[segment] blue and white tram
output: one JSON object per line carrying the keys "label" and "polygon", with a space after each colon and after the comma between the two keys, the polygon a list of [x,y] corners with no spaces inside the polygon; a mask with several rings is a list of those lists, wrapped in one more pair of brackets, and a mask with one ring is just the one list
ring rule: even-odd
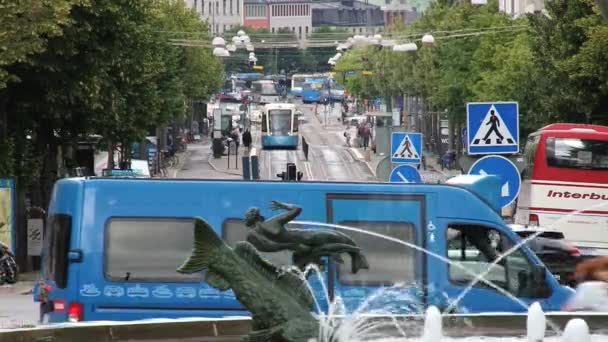
{"label": "blue and white tram", "polygon": [[299,141],[298,126],[299,120],[295,104],[287,103],[273,103],[265,105],[262,113],[261,124],[262,138],[261,136],[262,148],[286,148],[297,149]]}

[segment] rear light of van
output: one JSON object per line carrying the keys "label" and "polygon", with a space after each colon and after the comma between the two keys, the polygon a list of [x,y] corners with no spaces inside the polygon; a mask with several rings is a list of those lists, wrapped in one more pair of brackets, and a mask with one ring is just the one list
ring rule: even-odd
{"label": "rear light of van", "polygon": [[68,309],[68,320],[71,322],[79,322],[83,320],[83,305],[77,302],[73,302],[75,303],[71,303]]}
{"label": "rear light of van", "polygon": [[529,223],[527,223],[531,226],[539,226],[539,219],[537,214],[530,214],[529,217]]}
{"label": "rear light of van", "polygon": [[63,313],[66,311],[65,302],[66,301],[60,300],[56,300],[54,301],[53,302],[53,311],[59,313]]}

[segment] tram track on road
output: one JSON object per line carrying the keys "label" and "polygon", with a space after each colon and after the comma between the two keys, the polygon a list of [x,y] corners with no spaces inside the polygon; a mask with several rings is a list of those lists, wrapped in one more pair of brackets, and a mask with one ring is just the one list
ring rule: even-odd
{"label": "tram track on road", "polygon": [[295,163],[298,170],[303,172],[303,180],[315,181],[370,181],[374,177],[362,166],[360,161],[356,160],[337,133],[338,126],[326,127],[316,118],[312,106],[305,105],[300,107],[306,120],[300,127],[299,133],[306,141],[309,147],[308,160],[304,157],[301,145],[295,150],[272,149],[264,150],[261,145],[261,133],[258,128],[254,137],[254,146],[258,149],[260,158],[260,175],[263,180],[281,180],[277,175],[285,171],[287,163]]}
{"label": "tram track on road", "polygon": [[345,141],[338,136],[335,126],[328,128],[322,125],[316,117],[310,105],[302,108],[308,123],[301,126],[301,133],[305,138],[310,146],[309,159],[316,174],[316,179],[330,181],[369,181],[375,179],[372,175],[360,165],[360,161],[356,160],[345,145]]}

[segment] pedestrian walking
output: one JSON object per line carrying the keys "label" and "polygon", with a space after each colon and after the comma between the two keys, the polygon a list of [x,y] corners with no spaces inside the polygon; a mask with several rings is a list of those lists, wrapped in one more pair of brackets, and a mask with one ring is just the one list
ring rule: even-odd
{"label": "pedestrian walking", "polygon": [[247,149],[249,151],[251,150],[252,136],[250,131],[249,128],[246,128],[245,131],[242,136],[243,144]]}
{"label": "pedestrian walking", "polygon": [[371,130],[369,126],[367,125],[363,126],[363,127],[361,135],[363,140],[363,149],[366,150],[369,146],[369,144],[371,136]]}
{"label": "pedestrian walking", "polygon": [[344,136],[346,141],[346,145],[347,147],[351,147],[351,134],[347,128],[344,133]]}
{"label": "pedestrian walking", "polygon": [[233,140],[234,141],[237,152],[240,145],[240,136],[238,127],[234,127],[230,135]]}

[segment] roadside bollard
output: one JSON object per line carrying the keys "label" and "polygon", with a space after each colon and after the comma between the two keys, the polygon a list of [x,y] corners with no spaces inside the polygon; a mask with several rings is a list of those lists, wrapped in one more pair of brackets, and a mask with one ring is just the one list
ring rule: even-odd
{"label": "roadside bollard", "polygon": [[250,161],[250,157],[248,156],[243,156],[242,159],[242,169],[243,179],[248,180],[252,179],[251,178]]}
{"label": "roadside bollard", "polygon": [[250,157],[251,169],[251,176],[253,180],[258,180],[260,179],[259,168],[259,158],[257,155],[253,155]]}
{"label": "roadside bollard", "polygon": [[308,154],[309,146],[304,137],[302,135],[302,147],[305,158],[308,162]]}

